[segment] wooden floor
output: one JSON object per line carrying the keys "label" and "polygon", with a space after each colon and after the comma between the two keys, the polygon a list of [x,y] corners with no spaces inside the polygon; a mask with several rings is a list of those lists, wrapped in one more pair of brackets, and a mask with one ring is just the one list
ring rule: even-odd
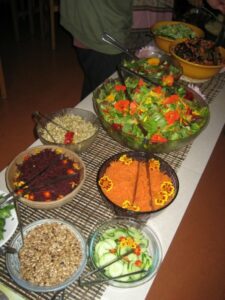
{"label": "wooden floor", "polygon": [[0,99],[0,138],[1,142],[0,171],[20,152],[32,143],[35,139],[33,131],[34,127],[34,123],[31,117],[32,112],[37,110],[45,113],[58,110],[62,108],[75,106],[80,97],[83,75],[76,58],[76,54],[72,44],[72,38],[60,27],[58,19],[56,21],[56,50],[52,52],[50,44],[50,36],[48,31],[43,39],[41,39],[39,22],[35,25],[35,33],[33,37],[30,36],[28,23],[26,19],[20,21],[19,27],[21,35],[20,42],[16,42],[13,29],[10,12],[7,6],[1,4],[0,9],[0,54],[4,70],[7,92],[7,99]]}

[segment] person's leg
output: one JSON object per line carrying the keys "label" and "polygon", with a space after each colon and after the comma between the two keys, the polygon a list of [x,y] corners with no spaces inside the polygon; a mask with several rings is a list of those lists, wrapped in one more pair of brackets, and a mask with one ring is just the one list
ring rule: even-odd
{"label": "person's leg", "polygon": [[79,61],[83,69],[84,73],[84,79],[81,99],[85,98],[89,94],[106,79],[115,72],[117,67],[121,61],[123,54],[113,55],[109,55],[94,51],[95,50],[77,48],[77,53]]}

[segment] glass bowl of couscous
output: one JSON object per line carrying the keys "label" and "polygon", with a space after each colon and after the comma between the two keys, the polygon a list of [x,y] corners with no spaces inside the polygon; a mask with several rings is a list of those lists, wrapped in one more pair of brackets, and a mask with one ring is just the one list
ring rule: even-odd
{"label": "glass bowl of couscous", "polygon": [[36,132],[38,137],[43,144],[52,145],[56,145],[61,147],[65,147],[75,152],[79,153],[87,150],[88,147],[92,144],[96,137],[98,133],[99,128],[99,124],[97,116],[93,112],[82,109],[76,108],[65,108],[59,111],[50,113],[45,117],[41,119],[36,125]]}

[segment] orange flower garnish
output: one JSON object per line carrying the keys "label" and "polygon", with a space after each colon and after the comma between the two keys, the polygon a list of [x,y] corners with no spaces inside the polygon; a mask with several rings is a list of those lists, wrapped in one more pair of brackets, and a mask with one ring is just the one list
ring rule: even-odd
{"label": "orange flower garnish", "polygon": [[116,85],[115,88],[116,91],[125,91],[126,90],[126,86],[124,85]]}
{"label": "orange flower garnish", "polygon": [[122,207],[123,208],[127,208],[131,206],[131,202],[129,200],[125,200],[124,202],[123,200]]}
{"label": "orange flower garnish", "polygon": [[137,260],[136,259],[135,264],[137,267],[141,267],[142,263],[142,261],[141,260]]}
{"label": "orange flower garnish", "polygon": [[158,66],[160,62],[160,59],[156,57],[152,57],[147,60],[148,64],[154,66]]}
{"label": "orange flower garnish", "polygon": [[163,104],[170,104],[175,103],[179,100],[179,96],[176,94],[174,94],[170,96],[165,98],[163,102]]}
{"label": "orange flower garnish", "polygon": [[162,206],[164,206],[168,199],[168,197],[169,197],[167,192],[165,191],[160,191],[157,196],[154,200],[155,204]]}
{"label": "orange flower garnish", "polygon": [[174,83],[174,79],[173,75],[165,75],[164,77],[163,75],[162,82],[163,80],[163,85],[166,86],[172,86]]}
{"label": "orange flower garnish", "polygon": [[130,105],[130,115],[132,115],[136,113],[137,109],[137,103],[135,102],[131,102]]}
{"label": "orange flower garnish", "polygon": [[145,83],[143,79],[139,79],[138,86],[140,87],[145,85]]}
{"label": "orange flower garnish", "polygon": [[151,90],[158,94],[161,94],[162,92],[162,87],[161,86],[157,86],[155,87]]}
{"label": "orange flower garnish", "polygon": [[152,171],[156,170],[160,170],[160,164],[159,160],[154,159],[150,159],[149,164],[150,162],[150,170]]}
{"label": "orange flower garnish", "polygon": [[154,143],[163,143],[167,142],[167,139],[161,135],[159,134],[153,134],[151,138],[151,142]]}
{"label": "orange flower garnish", "polygon": [[133,161],[132,158],[129,157],[125,154],[123,155],[119,158],[119,161],[123,162],[125,165],[130,165],[132,162]]}
{"label": "orange flower garnish", "polygon": [[162,191],[166,191],[168,195],[168,196],[172,196],[174,194],[175,188],[172,182],[166,181],[164,181],[161,185],[161,189]]}
{"label": "orange flower garnish", "polygon": [[101,187],[102,188],[106,190],[106,191],[110,191],[111,190],[113,186],[113,182],[112,181],[109,177],[104,175],[104,176],[100,178],[99,183],[99,184]]}
{"label": "orange flower garnish", "polygon": [[165,118],[168,124],[171,125],[175,123],[176,121],[180,119],[180,115],[177,110],[172,110],[165,113]]}
{"label": "orange flower garnish", "polygon": [[114,108],[120,112],[124,112],[128,111],[130,102],[129,100],[121,100],[117,101],[114,105]]}

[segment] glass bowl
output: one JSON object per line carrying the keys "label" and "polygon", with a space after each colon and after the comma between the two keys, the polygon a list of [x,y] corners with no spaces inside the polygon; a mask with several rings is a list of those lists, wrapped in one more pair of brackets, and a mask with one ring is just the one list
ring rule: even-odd
{"label": "glass bowl", "polygon": [[[143,152],[128,151],[116,154],[107,159],[101,166],[97,175],[97,185],[102,198],[115,212],[119,216],[131,217],[136,219],[147,220],[151,214],[162,210],[169,206],[176,198],[179,188],[179,181],[175,171],[166,161],[159,157],[152,154],[147,154]],[[112,193],[118,190],[124,189],[122,194],[123,200],[130,201],[131,204],[133,200],[132,198],[136,192],[135,198],[140,200],[140,188],[135,188],[136,180],[141,180],[141,190],[147,192],[141,197],[141,201],[147,201],[142,204],[143,210],[138,208],[139,204],[138,200],[133,201],[134,207],[130,207],[127,205],[121,205]],[[163,181],[171,181],[173,188],[173,192],[165,194],[165,190],[162,195],[167,198],[161,199],[159,195],[161,188],[156,186],[157,176],[161,176],[162,179],[162,174],[167,175],[163,179]],[[121,169],[113,172],[107,174],[107,179],[112,182],[112,186],[107,190],[107,186],[102,186],[100,182],[104,177],[109,166],[114,164],[115,162],[119,162],[122,167],[123,165],[123,172]],[[147,160],[150,168],[149,174],[149,178],[140,171],[141,169],[140,164],[138,172],[138,166],[132,165],[136,161],[143,164],[142,172],[146,172],[146,168],[145,164]],[[120,172],[121,179],[116,185],[114,174],[118,174]],[[157,168],[160,170],[160,174],[154,172],[153,168]],[[132,196],[130,196],[129,185],[133,191]],[[151,205],[149,208],[148,203],[147,203],[151,198]],[[150,190],[146,189],[150,186]],[[131,174],[135,173],[134,176]],[[132,169],[129,168],[130,165]]]}
{"label": "glass bowl", "polygon": [[[129,218],[122,217],[118,217],[109,220],[99,225],[96,229],[90,236],[88,240],[89,261],[91,266],[94,270],[97,268],[95,256],[96,256],[96,245],[99,241],[103,241],[107,237],[108,242],[114,240],[118,246],[119,240],[125,237],[129,237],[136,241],[136,245],[132,248],[138,247],[140,242],[139,237],[143,235],[146,240],[147,241],[143,247],[148,255],[151,257],[151,265],[147,267],[147,272],[140,278],[127,278],[123,278],[123,281],[116,279],[109,280],[108,283],[113,286],[123,288],[129,288],[141,285],[150,280],[157,272],[159,267],[162,260],[162,250],[160,241],[157,235],[151,227],[147,225],[142,222]],[[135,264],[135,258],[131,260],[128,258],[132,256],[127,256],[128,259],[126,261],[122,261],[123,265],[127,263],[128,269],[132,270],[133,263]],[[138,260],[140,260],[144,268],[144,251],[141,246],[141,251],[138,253],[134,250],[137,255]],[[106,237],[106,231],[109,232],[115,229],[119,229],[116,234],[118,239],[111,238],[107,235]],[[102,271],[97,273],[100,279],[110,279],[110,277],[105,275],[106,274]],[[107,255],[110,250],[108,247],[108,253],[106,248],[102,253],[102,256]],[[133,233],[133,228],[135,233],[138,229],[138,238],[131,234]],[[130,230],[128,236],[127,234],[128,230]],[[135,255],[132,252],[131,254],[133,256]],[[118,251],[118,247],[116,248]],[[124,250],[125,252],[128,250]]]}
{"label": "glass bowl", "polygon": [[[36,131],[39,138],[43,144],[52,145],[57,145],[61,147],[64,147],[75,152],[79,153],[87,150],[88,147],[92,144],[96,137],[98,133],[99,125],[98,119],[96,115],[90,111],[82,109],[76,108],[65,108],[61,110],[56,112],[46,115],[47,119],[42,118],[40,122],[37,123],[36,127]],[[77,133],[77,138],[81,139],[79,135],[85,131],[85,135],[89,135],[79,142],[75,143],[67,144],[58,142],[57,143],[59,136],[61,140],[65,134],[65,130],[58,127],[51,123],[51,129],[48,129],[48,132],[44,129],[48,127],[49,120],[53,120],[54,118],[58,118],[58,120],[67,116],[68,120],[64,121],[62,125],[70,131],[74,131],[75,128],[74,141]],[[74,124],[74,119],[68,119],[72,117],[76,116],[80,116],[85,123],[83,124],[89,124],[89,128],[85,128],[85,125],[80,125],[82,121],[77,121],[75,126]],[[92,132],[89,136],[90,125]],[[52,135],[55,140],[54,142],[50,135]],[[79,127],[77,130],[77,124]]]}
{"label": "glass bowl", "polygon": [[[83,186],[86,176],[86,168],[84,163],[80,157],[74,152],[66,148],[50,145],[42,145],[29,148],[17,155],[7,167],[5,175],[6,184],[10,192],[18,190],[19,201],[28,206],[37,209],[42,209],[44,210],[58,208],[72,201]],[[21,196],[20,191],[15,185],[15,181],[18,175],[18,165],[22,165],[23,162],[34,155],[44,152],[45,150],[49,150],[54,153],[59,157],[58,163],[62,163],[67,171],[68,172],[72,170],[76,173],[76,163],[80,169],[78,184],[74,188],[70,188],[68,193],[65,195],[65,186],[70,180],[70,186],[73,178],[69,178],[69,172],[64,175],[57,172],[59,165],[54,162],[53,158],[46,155],[45,158],[41,157],[35,168],[31,167],[29,174],[26,171],[27,183],[30,179],[33,186],[33,190],[39,192],[38,199],[34,200],[30,199],[22,189],[23,193]],[[57,194],[60,194],[59,199],[46,198],[44,202],[41,195],[48,191],[54,194],[55,188],[59,183],[61,187]],[[74,162],[73,168],[69,167],[67,168],[67,164],[64,164],[64,158]],[[36,175],[40,178],[39,181],[32,180]],[[63,190],[61,195],[61,189]]]}
{"label": "glass bowl", "polygon": [[[72,224],[68,222],[62,220],[54,219],[43,219],[34,222],[28,225],[23,228],[24,236],[26,236],[31,230],[40,225],[47,224],[51,224],[55,223],[60,224],[64,226],[72,232],[78,241],[79,241],[82,255],[79,265],[76,271],[67,279],[63,282],[52,286],[42,286],[33,284],[30,282],[25,280],[21,277],[20,270],[20,263],[19,259],[18,254],[6,254],[6,265],[9,273],[12,278],[18,285],[27,290],[35,292],[47,292],[58,291],[64,289],[78,279],[81,274],[86,266],[87,258],[87,248],[86,243],[83,237],[78,229]],[[14,248],[19,252],[23,244],[21,235],[19,232],[13,239],[10,243],[10,246]]]}
{"label": "glass bowl", "polygon": [[146,47],[137,51],[136,56],[140,59],[127,59],[122,61],[122,65],[128,69],[146,77],[151,80],[152,79],[157,82],[161,83],[163,76],[169,75],[173,75],[174,80],[178,80],[181,76],[183,72],[182,73],[182,68],[179,62],[171,56],[166,54],[162,51],[158,50],[150,50],[150,47]]}
{"label": "glass bowl", "polygon": [[[176,90],[181,90],[185,95],[185,102],[189,104],[183,107],[184,97],[179,97],[179,101],[169,104],[170,107],[164,105],[165,97],[163,94],[158,94],[158,90],[162,87],[155,86],[156,90],[152,92],[155,87],[145,86],[139,86],[139,79],[130,77],[126,77],[126,81],[127,89],[132,100],[127,100],[127,96],[125,90],[119,79],[111,79],[106,81],[93,92],[93,103],[95,111],[103,127],[112,138],[124,146],[136,151],[142,151],[154,153],[167,153],[180,149],[193,141],[202,131],[207,125],[209,118],[209,108],[202,95],[190,88],[182,86],[180,83],[175,86],[171,88],[176,91],[171,91],[169,95],[177,94]],[[172,123],[165,117],[168,111],[173,111],[177,108],[178,110],[183,109],[187,110],[184,114],[189,115],[187,123],[182,121],[183,120],[178,113],[178,119],[172,119]],[[193,110],[198,111],[200,117],[194,118],[191,112]],[[175,109],[173,106],[175,103]],[[190,110],[187,109],[189,106]]]}

